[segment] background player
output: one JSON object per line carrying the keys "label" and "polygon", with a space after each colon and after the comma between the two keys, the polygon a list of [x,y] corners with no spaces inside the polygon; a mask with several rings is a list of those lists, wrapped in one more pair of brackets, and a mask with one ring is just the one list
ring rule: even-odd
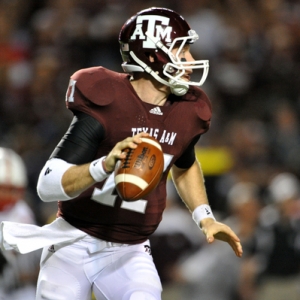
{"label": "background player", "polygon": [[[27,184],[27,174],[24,162],[20,156],[14,151],[8,148],[0,147],[0,222],[5,221],[10,221],[31,224],[35,224],[36,222],[33,211],[25,199]],[[0,299],[13,300],[23,299],[24,300],[32,300],[35,296],[35,290],[38,274],[41,251],[39,250],[22,255],[16,251],[12,251],[0,252]]]}

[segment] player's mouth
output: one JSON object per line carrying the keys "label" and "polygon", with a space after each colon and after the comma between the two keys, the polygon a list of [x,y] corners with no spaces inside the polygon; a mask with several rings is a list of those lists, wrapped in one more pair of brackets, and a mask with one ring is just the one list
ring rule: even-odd
{"label": "player's mouth", "polygon": [[185,75],[181,77],[181,79],[188,82],[189,80],[190,82],[190,75],[189,74],[185,74]]}

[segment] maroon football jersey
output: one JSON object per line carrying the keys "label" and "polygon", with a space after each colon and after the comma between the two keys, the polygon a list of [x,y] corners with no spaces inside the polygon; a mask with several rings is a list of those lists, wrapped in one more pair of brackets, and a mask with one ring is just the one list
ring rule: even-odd
{"label": "maroon football jersey", "polygon": [[166,203],[166,181],[168,173],[172,165],[182,154],[194,138],[208,130],[211,116],[211,105],[205,93],[199,88],[190,88],[187,94],[182,97],[171,96],[172,101],[168,101],[166,106],[158,106],[143,102],[136,93],[131,84],[129,75],[111,71],[101,67],[94,67],[76,72],[71,78],[66,98],[67,107],[73,111],[81,111],[98,120],[103,126],[105,130],[105,136],[98,150],[96,159],[108,154],[117,142],[143,131],[147,132],[159,140],[164,153],[164,175],[158,187],[143,199],[132,202],[123,201],[116,193],[114,182],[114,174],[110,175],[105,181],[95,184],[76,198],[68,201],[59,201],[58,216],[61,216],[71,224],[91,235],[108,241],[131,244],[143,242],[154,232],[161,220]]}

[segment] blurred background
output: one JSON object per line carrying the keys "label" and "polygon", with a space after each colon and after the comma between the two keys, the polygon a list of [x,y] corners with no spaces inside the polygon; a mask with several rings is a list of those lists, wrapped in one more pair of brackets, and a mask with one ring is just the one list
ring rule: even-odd
{"label": "blurred background", "polygon": [[40,170],[69,125],[73,114],[65,108],[65,95],[70,76],[78,69],[98,65],[122,72],[118,40],[118,34],[123,23],[139,10],[153,6],[168,7],[182,14],[199,36],[199,41],[191,48],[195,59],[210,59],[210,69],[208,78],[203,88],[210,98],[213,106],[213,115],[210,131],[202,137],[197,147],[197,155],[202,164],[210,203],[218,219],[229,224],[241,238],[244,248],[243,258],[237,260],[228,245],[218,242],[208,246],[170,182],[168,188],[168,204],[163,221],[152,239],[152,252],[164,285],[163,299],[239,300],[300,299],[299,263],[300,259],[300,198],[299,194],[300,158],[300,0],[171,0],[167,1],[101,0],[0,0],[0,147],[12,148],[24,161],[28,179],[24,199],[32,211],[37,224],[44,225],[52,219],[56,209],[56,204],[45,204],[37,197],[36,184]]}

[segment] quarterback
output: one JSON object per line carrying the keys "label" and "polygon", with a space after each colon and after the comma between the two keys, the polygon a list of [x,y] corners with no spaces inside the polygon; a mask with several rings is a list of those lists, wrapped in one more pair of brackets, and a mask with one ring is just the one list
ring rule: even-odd
{"label": "quarterback", "polygon": [[[119,37],[124,73],[118,73],[99,66],[79,70],[71,76],[66,95],[66,106],[74,115],[72,123],[41,171],[37,186],[38,194],[43,201],[58,201],[57,219],[52,223],[40,228],[18,228],[18,237],[13,231],[12,224],[2,224],[2,247],[12,247],[24,253],[38,247],[44,248],[41,260],[41,266],[37,288],[37,299],[68,299],[89,300],[93,292],[97,300],[126,300],[161,299],[161,283],[151,255],[151,246],[148,239],[160,223],[166,204],[166,180],[170,171],[178,193],[190,211],[191,215],[210,243],[217,239],[227,242],[239,258],[242,254],[242,247],[236,234],[226,225],[216,221],[209,206],[200,165],[195,156],[194,148],[199,139],[210,127],[211,113],[211,103],[200,86],[204,83],[208,73],[208,60],[194,60],[190,51],[192,44],[197,41],[198,35],[179,14],[169,9],[153,7],[139,12],[128,20],[121,29]],[[118,196],[115,189],[113,171],[118,160],[125,158],[124,149],[137,147],[143,136],[154,136],[161,144],[164,155],[164,172],[158,187],[143,199],[131,202],[125,201]],[[192,72],[199,73],[199,78],[192,80]],[[28,237],[32,242],[29,246]]]}

